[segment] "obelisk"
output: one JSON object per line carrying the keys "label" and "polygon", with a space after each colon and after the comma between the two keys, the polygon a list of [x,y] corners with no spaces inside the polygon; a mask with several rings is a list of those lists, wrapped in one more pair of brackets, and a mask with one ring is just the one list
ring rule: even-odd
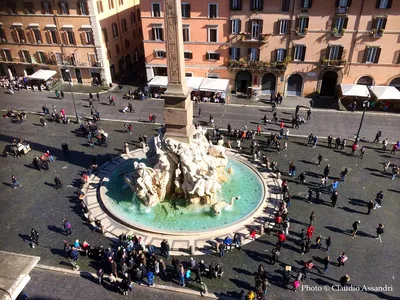
{"label": "obelisk", "polygon": [[167,89],[164,95],[165,102],[164,107],[164,118],[166,129],[165,137],[169,138],[173,138],[180,141],[188,143],[191,139],[194,131],[193,120],[193,105],[190,98],[191,90],[186,83],[185,74],[185,68],[184,51],[182,31],[181,6],[181,0],[165,0],[165,28],[166,35],[165,39],[168,81]]}

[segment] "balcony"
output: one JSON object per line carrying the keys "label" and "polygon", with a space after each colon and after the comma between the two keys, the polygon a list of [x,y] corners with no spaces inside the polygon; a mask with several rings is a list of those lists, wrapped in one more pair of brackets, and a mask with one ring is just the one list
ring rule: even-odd
{"label": "balcony", "polygon": [[376,30],[378,29],[372,29],[370,32],[370,36],[373,38],[381,38],[383,36],[384,32],[384,30],[382,29]]}
{"label": "balcony", "polygon": [[239,32],[239,37],[242,42],[257,43],[267,43],[268,41],[268,34],[264,33],[258,34],[260,35],[255,36],[250,33],[243,32]]}
{"label": "balcony", "polygon": [[295,33],[296,31],[296,35],[301,36],[306,36],[308,32],[308,28],[300,29],[301,28],[296,28]]}
{"label": "balcony", "polygon": [[276,62],[254,61],[250,61],[246,58],[242,58],[238,60],[229,60],[227,66],[229,70],[240,70],[261,71],[277,71],[281,72],[286,70],[287,63],[286,59],[284,62]]}
{"label": "balcony", "polygon": [[337,37],[342,37],[344,35],[345,31],[344,27],[343,29],[333,28],[332,32],[332,36]]}
{"label": "balcony", "polygon": [[320,63],[322,68],[330,68],[343,69],[346,64],[346,60],[336,60],[322,59]]}

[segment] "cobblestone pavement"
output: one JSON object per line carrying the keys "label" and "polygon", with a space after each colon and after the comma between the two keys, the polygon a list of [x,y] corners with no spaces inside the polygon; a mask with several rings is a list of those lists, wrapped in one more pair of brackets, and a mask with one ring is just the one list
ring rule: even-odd
{"label": "cobblestone pavement", "polygon": [[[277,152],[263,148],[263,152],[277,162],[283,173],[283,179],[288,179],[293,198],[289,213],[291,221],[291,232],[283,248],[280,261],[274,265],[269,265],[270,254],[277,239],[272,235],[265,235],[260,239],[245,246],[242,251],[228,252],[223,259],[213,254],[195,258],[215,263],[220,262],[226,272],[221,280],[203,279],[213,294],[237,296],[240,291],[254,287],[254,274],[259,264],[264,264],[270,276],[269,299],[377,299],[398,299],[400,295],[397,283],[400,262],[398,254],[397,231],[400,225],[398,199],[400,191],[398,178],[392,181],[389,174],[382,174],[382,164],[389,160],[393,163],[400,164],[399,158],[379,149],[380,145],[366,143],[367,149],[364,159],[349,156],[349,147],[342,151],[328,149],[324,141],[315,148],[305,147],[304,139],[290,138],[287,151]],[[93,233],[90,226],[80,217],[76,199],[76,182],[82,172],[90,163],[94,156],[101,165],[122,150],[123,142],[128,141],[131,148],[137,147],[137,135],[145,133],[150,136],[156,130],[155,126],[144,124],[134,124],[134,135],[121,133],[122,123],[100,121],[100,126],[110,134],[109,147],[88,148],[85,138],[74,136],[75,125],[50,124],[44,128],[39,125],[38,118],[30,115],[24,124],[16,124],[5,118],[0,120],[0,149],[11,142],[14,137],[22,137],[30,142],[33,150],[21,158],[0,158],[1,202],[0,249],[41,256],[41,264],[69,268],[63,254],[63,240],[68,238],[63,233],[61,222],[65,216],[71,221],[74,233],[69,241],[78,238],[94,244],[107,245],[111,242],[99,234]],[[280,285],[281,271],[286,264],[292,265],[295,274],[305,260],[314,259],[315,267],[303,287],[316,289],[337,284],[340,277],[347,273],[351,278],[350,283],[357,287],[379,287],[390,286],[394,291],[362,291],[358,292],[308,291],[304,288],[296,293],[285,289]],[[335,178],[344,167],[349,168],[349,174],[345,182],[339,185],[339,200],[336,208],[329,207],[329,195],[322,193],[321,200],[309,205],[305,200],[308,188],[317,185],[323,168],[328,163],[332,164],[331,174]],[[329,252],[332,263],[327,273],[322,274],[322,260],[327,253],[313,248],[310,253],[302,255],[298,243],[301,228],[306,228],[311,210],[316,212],[315,235],[332,236],[333,244]],[[50,170],[39,172],[31,167],[32,159],[48,150],[56,157],[56,162],[50,164]],[[296,161],[298,173],[307,171],[307,185],[300,185],[287,177],[286,170],[290,161]],[[367,216],[365,204],[381,189],[384,193],[383,206]],[[34,249],[30,248],[26,238],[33,226],[40,232],[40,246]],[[97,262],[82,257],[80,261],[81,269],[93,272],[98,266]],[[335,265],[336,259],[342,250],[350,257],[344,268],[339,268]],[[357,237],[353,240],[349,234],[352,223],[356,220],[361,220],[361,227]],[[376,226],[383,221],[385,230],[381,243],[374,238]],[[62,190],[55,190],[51,184],[56,173],[65,185]],[[62,142],[67,142],[71,150],[70,158],[64,159],[60,147]],[[10,188],[10,178],[14,173],[23,186],[14,190]],[[158,278],[156,284],[162,284],[176,286],[177,280],[168,277],[167,281]],[[324,157],[322,166],[318,167],[315,162],[319,152]],[[193,284],[189,288],[197,290],[199,285]],[[244,142],[245,152],[249,144]],[[266,137],[260,137],[262,143]],[[188,260],[187,256],[180,259]]]}

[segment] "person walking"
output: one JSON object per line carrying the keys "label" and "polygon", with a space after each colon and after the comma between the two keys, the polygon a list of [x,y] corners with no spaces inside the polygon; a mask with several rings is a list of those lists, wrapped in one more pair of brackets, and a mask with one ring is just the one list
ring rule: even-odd
{"label": "person walking", "polygon": [[339,281],[342,287],[346,287],[345,286],[350,280],[350,279],[349,275],[345,274],[347,275],[342,276]]}
{"label": "person walking", "polygon": [[278,248],[274,248],[272,251],[272,255],[270,260],[270,264],[273,265],[279,260],[280,254],[280,249]]}
{"label": "person walking", "polygon": [[135,113],[135,111],[131,102],[128,103],[129,112],[131,112]]}
{"label": "person walking", "polygon": [[310,239],[311,239],[314,231],[314,227],[311,225],[310,224],[307,228],[306,233],[306,237]]}
{"label": "person walking", "polygon": [[31,232],[31,247],[34,248],[36,243],[37,247],[39,245],[38,241],[39,237],[39,235],[38,231],[33,228],[32,227]]}
{"label": "person walking", "polygon": [[340,178],[342,182],[345,181],[346,175],[347,177],[348,170],[346,167],[345,170],[343,170],[340,174]]}
{"label": "person walking", "polygon": [[324,265],[324,269],[323,273],[325,274],[328,269],[330,263],[330,259],[329,255],[325,257],[323,261]]}
{"label": "person walking", "polygon": [[94,108],[93,101],[92,99],[89,99],[89,108]]}
{"label": "person walking", "polygon": [[318,164],[316,165],[320,166],[321,163],[323,158],[321,154],[319,154],[317,160],[318,158]]}
{"label": "person walking", "polygon": [[386,174],[389,167],[391,163],[389,160],[388,162],[384,163],[383,166],[383,173]]}
{"label": "person walking", "polygon": [[313,210],[309,218],[310,223],[309,221],[309,226],[313,225],[313,224],[315,220],[315,214]]}
{"label": "person walking", "polygon": [[377,236],[376,239],[380,239],[381,243],[382,243],[381,235],[384,233],[384,225],[381,223],[379,223],[378,227],[376,229]]}
{"label": "person walking", "polygon": [[307,199],[309,204],[311,204],[313,199],[313,191],[310,187],[308,190],[308,199]]}
{"label": "person walking", "polygon": [[307,120],[311,120],[311,108],[309,108],[307,112]]}
{"label": "person walking", "polygon": [[378,130],[378,131],[373,142],[374,143],[379,143],[380,142],[380,138],[382,134],[382,131]]}
{"label": "person walking", "polygon": [[325,240],[326,248],[326,252],[329,252],[329,249],[331,245],[331,237],[330,236]]}
{"label": "person walking", "polygon": [[332,146],[333,137],[330,135],[327,137],[328,145],[328,147],[331,148]]}
{"label": "person walking", "polygon": [[336,191],[332,194],[331,199],[331,203],[332,207],[336,207],[336,205],[338,198],[338,192]]}
{"label": "person walking", "polygon": [[345,252],[342,252],[338,258],[337,260],[338,262],[338,266],[340,267],[344,266],[346,261],[347,261],[348,257],[346,256]]}
{"label": "person walking", "polygon": [[21,186],[21,185],[17,180],[16,176],[14,175],[12,175],[11,179],[12,183],[11,186],[13,189],[17,189],[16,188]]}
{"label": "person walking", "polygon": [[101,268],[100,267],[97,271],[96,276],[97,274],[98,280],[99,285],[102,285],[102,281],[104,276],[104,270]]}
{"label": "person walking", "polygon": [[201,117],[201,113],[202,111],[200,107],[198,109],[198,116],[199,120]]}
{"label": "person walking", "polygon": [[97,101],[100,102],[100,96],[98,92],[96,94]]}
{"label": "person walking", "polygon": [[319,250],[321,249],[322,241],[322,236],[320,235],[318,235],[315,242],[316,242],[316,249]]}
{"label": "person walking", "polygon": [[360,220],[356,221],[355,221],[352,226],[353,228],[352,236],[354,240],[354,237],[355,239],[358,229],[359,231],[360,224]]}
{"label": "person walking", "polygon": [[70,222],[65,218],[63,220],[63,225],[64,229],[66,232],[66,234],[68,237],[72,235],[72,230],[71,226],[72,227]]}
{"label": "person walking", "polygon": [[60,92],[60,96],[61,100],[63,100],[65,96],[64,93],[65,92],[61,90]]}
{"label": "person walking", "polygon": [[362,159],[363,159],[364,153],[365,155],[366,149],[364,145],[360,150],[360,153],[359,158]]}
{"label": "person walking", "polygon": [[358,144],[354,143],[351,148],[351,155],[354,155],[358,147]]}
{"label": "person walking", "polygon": [[372,200],[370,200],[367,205],[368,210],[367,214],[369,215],[371,211],[374,207],[374,204]]}
{"label": "person walking", "polygon": [[391,180],[393,180],[398,176],[399,172],[400,171],[398,166],[393,166],[392,171],[392,176]]}
{"label": "person walking", "polygon": [[330,172],[330,164],[326,164],[328,165],[326,166],[323,173],[324,177],[328,177],[328,176]]}
{"label": "person walking", "polygon": [[382,149],[382,150],[386,151],[387,149],[388,142],[388,138],[386,138],[386,139],[382,141],[382,146],[383,144]]}
{"label": "person walking", "polygon": [[60,176],[55,176],[54,180],[55,184],[55,188],[58,189],[63,187],[63,185],[59,177]]}
{"label": "person walking", "polygon": [[379,208],[381,207],[383,198],[383,192],[381,191],[375,196],[375,200],[376,202],[374,208],[374,209]]}

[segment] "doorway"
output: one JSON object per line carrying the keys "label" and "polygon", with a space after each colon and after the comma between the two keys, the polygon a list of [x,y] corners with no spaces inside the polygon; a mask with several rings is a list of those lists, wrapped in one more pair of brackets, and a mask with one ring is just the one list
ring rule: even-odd
{"label": "doorway", "polygon": [[335,91],[337,84],[338,75],[337,72],[332,71],[328,71],[323,75],[320,93],[321,96],[327,96],[331,97],[334,96]]}
{"label": "doorway", "polygon": [[75,71],[76,76],[77,80],[78,83],[81,84],[83,83],[81,71],[80,69],[76,68]]}
{"label": "doorway", "polygon": [[289,96],[301,96],[303,81],[302,77],[298,74],[292,74],[288,79],[286,95]]}
{"label": "doorway", "polygon": [[236,88],[236,92],[242,93],[246,93],[247,95],[247,90],[250,85],[251,87],[252,78],[251,74],[247,71],[241,71],[237,73],[235,82]]}
{"label": "doorway", "polygon": [[262,78],[262,93],[265,94],[271,94],[275,92],[276,82],[276,77],[275,75],[271,73],[266,73]]}

